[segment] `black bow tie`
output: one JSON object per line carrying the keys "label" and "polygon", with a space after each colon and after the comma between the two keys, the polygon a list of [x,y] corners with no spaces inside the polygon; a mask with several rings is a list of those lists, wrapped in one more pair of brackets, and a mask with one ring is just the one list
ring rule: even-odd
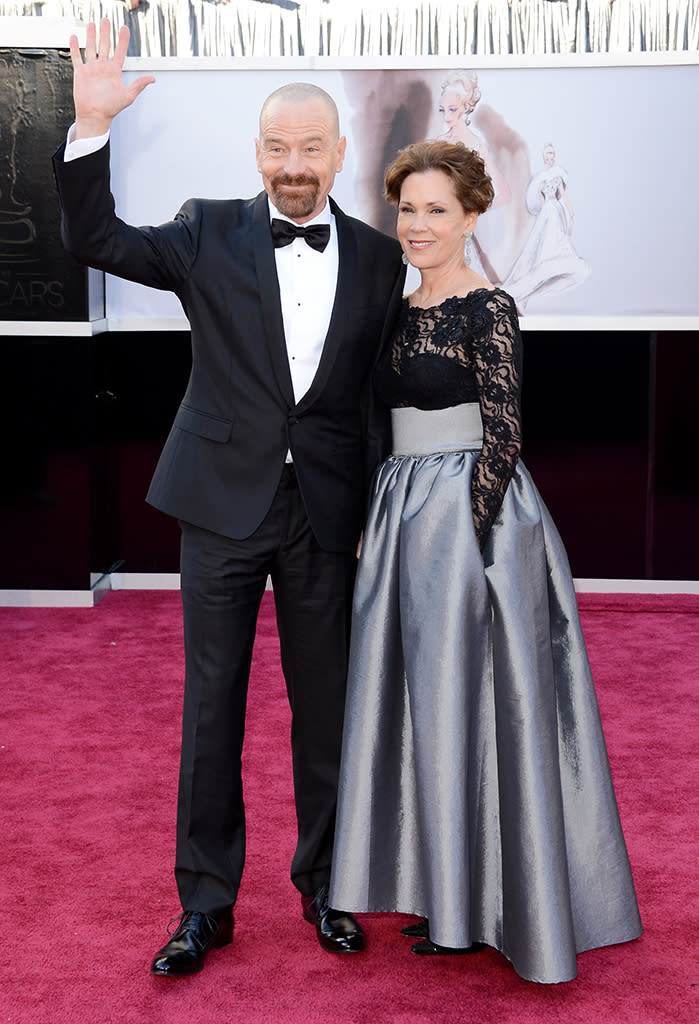
{"label": "black bow tie", "polygon": [[329,242],[330,234],[330,226],[326,224],[311,225],[306,227],[288,221],[275,218],[270,221],[274,248],[283,247],[292,243],[295,238],[304,238],[309,246],[319,252],[323,252]]}

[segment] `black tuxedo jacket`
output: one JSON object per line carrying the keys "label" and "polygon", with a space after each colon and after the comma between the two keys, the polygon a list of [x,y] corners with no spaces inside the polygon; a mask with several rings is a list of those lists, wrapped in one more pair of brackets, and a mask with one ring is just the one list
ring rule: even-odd
{"label": "black tuxedo jacket", "polygon": [[187,200],[173,221],[157,227],[132,227],[116,217],[109,181],[108,145],[96,153],[65,164],[61,147],[53,159],[62,209],[62,237],[67,250],[81,262],[130,280],[176,293],[191,324],[192,374],[152,481],[146,500],[170,515],[236,540],[248,537],[260,524],[272,502],[288,448],[292,453],[303,498],[316,538],[325,550],[350,551],[358,538],[366,507],[366,491],[371,472],[386,451],[387,425],[370,401],[369,376],[383,336],[389,332],[399,308],[404,275],[397,241],[346,215],[331,201],[338,231],[339,271],[334,307],[317,374],[307,394],[295,403],[287,356],[266,192],[251,200]]}

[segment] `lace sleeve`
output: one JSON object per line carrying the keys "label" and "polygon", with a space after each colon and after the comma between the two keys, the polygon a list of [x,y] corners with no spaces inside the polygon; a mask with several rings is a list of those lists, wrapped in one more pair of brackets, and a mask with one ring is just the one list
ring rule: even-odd
{"label": "lace sleeve", "polygon": [[475,530],[482,551],[502,503],[507,487],[515,469],[521,446],[520,388],[521,382],[522,346],[515,306],[510,296],[498,289],[488,293],[481,309],[473,312],[472,327],[473,359],[483,426],[483,447],[473,471],[471,496]]}

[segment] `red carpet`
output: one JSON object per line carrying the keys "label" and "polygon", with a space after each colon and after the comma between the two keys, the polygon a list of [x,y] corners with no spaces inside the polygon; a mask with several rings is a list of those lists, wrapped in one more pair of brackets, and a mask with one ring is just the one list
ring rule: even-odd
{"label": "red carpet", "polygon": [[286,704],[270,595],[265,595],[250,690],[246,761],[249,855],[237,909],[235,945],[211,954],[203,974],[175,981],[150,977],[147,966],[178,907],[172,868],[182,666],[179,595],[167,592],[117,592],[93,609],[0,609],[0,691],[2,695],[0,841],[3,952],[0,980],[0,1024],[425,1024],[680,1024],[697,1020],[697,881],[696,688],[699,664],[699,598],[581,595],[580,600],[645,931],[637,942],[580,955],[578,979],[562,986],[539,986],[520,980],[502,956],[490,950],[475,957],[426,960],[413,956],[399,929],[405,917],[366,916],[370,948],[357,956],[337,957],[320,950],[288,877],[294,831]]}

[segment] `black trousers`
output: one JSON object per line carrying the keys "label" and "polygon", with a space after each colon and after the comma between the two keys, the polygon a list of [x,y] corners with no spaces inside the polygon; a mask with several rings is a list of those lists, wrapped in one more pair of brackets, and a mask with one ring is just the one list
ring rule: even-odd
{"label": "black trousers", "polygon": [[324,552],[314,539],[292,467],[287,466],[267,517],[251,537],[238,542],[181,522],[181,577],[186,665],[178,804],[175,874],[183,909],[212,912],[234,905],[237,895],[245,858],[245,818],[241,773],[241,763],[249,672],[258,613],[268,574],[273,584],[282,663],[292,715],[291,738],[298,839],[290,877],[302,894],[311,895],[330,875],[344,705],[352,591],[356,566],[355,554]]}

